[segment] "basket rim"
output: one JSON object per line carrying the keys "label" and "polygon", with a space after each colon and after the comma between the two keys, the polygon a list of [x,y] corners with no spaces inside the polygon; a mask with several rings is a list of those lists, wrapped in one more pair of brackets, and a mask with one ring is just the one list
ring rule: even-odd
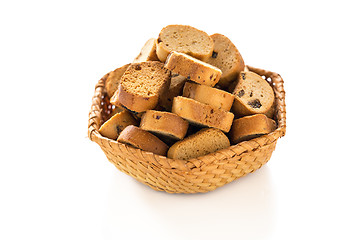
{"label": "basket rim", "polygon": [[283,84],[284,82],[280,74],[247,65],[249,70],[263,76],[268,80],[274,91],[275,95],[275,101],[276,105],[275,110],[275,117],[278,125],[276,130],[272,132],[250,140],[241,142],[228,148],[224,149],[195,158],[186,160],[172,159],[165,156],[162,156],[133,147],[102,136],[99,132],[101,116],[101,100],[105,92],[105,82],[109,74],[110,73],[105,74],[98,82],[95,87],[95,92],[92,101],[91,109],[89,113],[88,126],[88,136],[90,140],[95,142],[101,146],[106,145],[110,146],[112,148],[117,148],[124,152],[133,153],[135,152],[141,155],[146,155],[151,158],[144,158],[140,160],[151,159],[151,163],[159,167],[171,170],[176,170],[189,171],[195,168],[201,167],[205,164],[209,164],[216,160],[237,156],[247,152],[253,151],[271,144],[281,137],[285,136],[286,132],[286,116],[285,93]]}

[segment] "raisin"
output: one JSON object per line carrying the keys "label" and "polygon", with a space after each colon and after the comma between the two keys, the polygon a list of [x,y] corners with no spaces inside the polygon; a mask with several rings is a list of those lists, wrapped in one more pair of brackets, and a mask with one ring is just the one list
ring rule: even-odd
{"label": "raisin", "polygon": [[156,117],[157,121],[158,120],[162,117],[158,115]]}
{"label": "raisin", "polygon": [[237,94],[237,95],[240,99],[245,93],[245,92],[242,88]]}
{"label": "raisin", "polygon": [[212,56],[212,58],[216,58],[218,54],[217,52],[213,51]]}
{"label": "raisin", "polygon": [[260,108],[262,105],[259,100],[260,99],[254,99],[256,100],[249,101],[248,104],[249,105],[253,108]]}
{"label": "raisin", "polygon": [[241,73],[241,76],[244,81],[246,79],[245,74],[246,73]]}
{"label": "raisin", "polygon": [[116,126],[117,134],[119,135],[121,132],[122,131],[119,125]]}
{"label": "raisin", "polygon": [[138,65],[135,65],[135,70],[141,70],[141,68],[140,64],[136,64]]}

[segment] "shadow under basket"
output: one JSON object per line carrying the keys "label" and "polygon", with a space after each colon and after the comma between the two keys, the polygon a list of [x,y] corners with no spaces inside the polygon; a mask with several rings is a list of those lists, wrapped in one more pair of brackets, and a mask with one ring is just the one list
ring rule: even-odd
{"label": "shadow under basket", "polygon": [[275,95],[275,112],[274,117],[277,124],[277,129],[273,132],[248,141],[241,142],[228,148],[203,156],[188,160],[182,160],[172,159],[141,150],[133,147],[107,138],[100,135],[99,130],[105,115],[109,113],[110,106],[105,97],[105,82],[108,74],[99,80],[95,88],[88,124],[88,135],[90,139],[98,144],[101,148],[110,162],[114,164],[119,170],[129,175],[156,190],[171,193],[189,193],[206,192],[211,191],[258,169],[268,162],[275,148],[278,139],[286,134],[286,120],[285,93],[283,85],[283,80],[279,74],[261,69],[248,66],[249,70],[254,72],[264,77],[270,84],[273,88]]}

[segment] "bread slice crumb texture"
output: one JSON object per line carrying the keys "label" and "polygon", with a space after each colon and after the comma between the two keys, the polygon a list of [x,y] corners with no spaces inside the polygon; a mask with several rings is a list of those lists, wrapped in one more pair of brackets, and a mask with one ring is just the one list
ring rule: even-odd
{"label": "bread slice crumb texture", "polygon": [[192,56],[201,60],[207,60],[211,55],[213,48],[214,44],[212,40],[208,34],[203,31],[197,29],[193,27],[185,25],[168,25],[162,29],[157,40],[156,52],[159,59],[163,62],[165,61],[168,54],[172,51],[176,51],[188,54]]}
{"label": "bread slice crumb texture", "polygon": [[153,61],[148,62],[131,64],[131,65],[123,75],[121,79],[121,84],[125,91],[129,90],[129,91],[137,93],[137,94],[145,97],[149,97],[157,95],[164,82],[169,80],[170,76],[170,72],[164,68],[162,63]]}
{"label": "bread slice crumb texture", "polygon": [[259,75],[253,72],[241,72],[239,76],[238,81],[233,92],[235,98],[232,109],[236,116],[243,116],[255,114],[264,114],[271,118],[272,117],[274,101],[275,97],[273,90],[269,83]]}
{"label": "bread slice crumb texture", "polygon": [[236,79],[239,73],[244,70],[245,66],[244,61],[241,55],[236,47],[230,40],[230,39],[223,35],[217,33],[217,34],[210,35],[214,42],[214,48],[211,57],[206,61],[210,64],[217,67],[222,70],[222,75],[220,80],[218,84],[223,87],[228,87],[231,82]]}

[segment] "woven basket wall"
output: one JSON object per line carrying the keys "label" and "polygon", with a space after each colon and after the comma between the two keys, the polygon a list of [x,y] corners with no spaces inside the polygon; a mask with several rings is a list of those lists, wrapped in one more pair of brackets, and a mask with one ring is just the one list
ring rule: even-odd
{"label": "woven basket wall", "polygon": [[228,148],[200,157],[189,160],[176,160],[146,152],[101,136],[98,130],[102,123],[104,115],[108,112],[109,107],[108,102],[104,100],[105,90],[104,85],[108,74],[99,80],[95,88],[95,93],[92,100],[91,110],[89,114],[88,131],[89,138],[100,146],[110,162],[114,164],[119,170],[131,176],[154,189],[160,191],[165,191],[171,193],[189,193],[206,192],[211,191],[258,169],[268,162],[275,148],[278,139],[286,134],[286,127],[285,90],[284,92],[283,80],[279,74],[261,69],[248,66],[249,70],[265,77],[270,83],[274,90],[276,107],[275,117],[278,127],[274,132],[260,137],[231,146]]}

